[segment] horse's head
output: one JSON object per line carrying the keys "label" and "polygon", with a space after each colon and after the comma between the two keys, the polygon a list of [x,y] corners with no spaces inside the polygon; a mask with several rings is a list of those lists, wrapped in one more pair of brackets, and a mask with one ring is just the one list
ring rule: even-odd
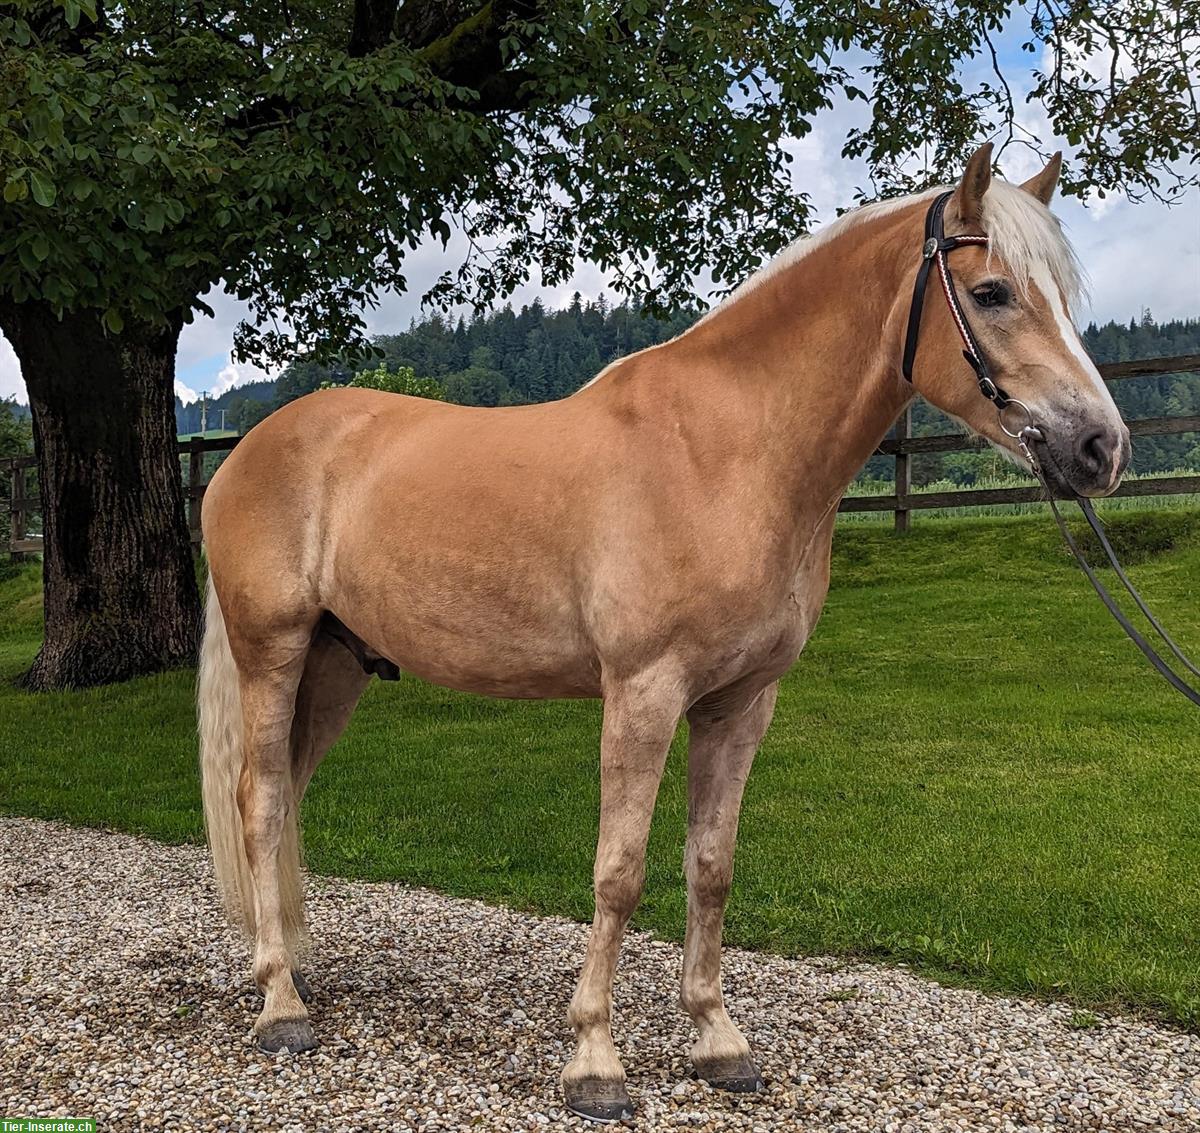
{"label": "horse's head", "polygon": [[[1057,493],[1104,496],[1115,489],[1130,457],[1130,437],[1111,396],[1084,348],[1068,312],[1082,289],[1082,272],[1049,207],[1062,163],[1057,154],[1043,171],[1020,186],[992,179],[989,143],[974,154],[944,210],[945,235],[986,235],[988,244],[962,245],[947,253],[959,304],[997,386],[1027,407],[1040,437],[1031,444],[1045,477]],[[1009,406],[1002,418],[981,393],[963,356],[963,341],[935,270],[930,276],[913,379],[917,390],[936,406],[964,422],[1011,456],[1019,454],[1018,441],[1010,434],[1029,422],[1019,406]]]}

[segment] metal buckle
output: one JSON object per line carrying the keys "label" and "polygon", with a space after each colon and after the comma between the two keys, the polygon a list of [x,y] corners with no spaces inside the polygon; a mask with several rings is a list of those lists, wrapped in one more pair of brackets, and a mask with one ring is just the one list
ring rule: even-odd
{"label": "metal buckle", "polygon": [[[1035,476],[1040,476],[1039,464],[1032,449],[1032,441],[1045,439],[1036,425],[1031,411],[1026,404],[1016,398],[1009,398],[1005,403],[997,408],[999,425],[1004,433],[1011,438],[1016,440],[1018,449],[1029,465]],[[1011,406],[1015,406],[1025,414],[1025,424],[1016,429],[1010,429],[1004,415]]]}
{"label": "metal buckle", "polygon": [[923,247],[923,258],[927,259],[931,259],[937,252],[939,244],[937,238],[931,237],[925,243]]}

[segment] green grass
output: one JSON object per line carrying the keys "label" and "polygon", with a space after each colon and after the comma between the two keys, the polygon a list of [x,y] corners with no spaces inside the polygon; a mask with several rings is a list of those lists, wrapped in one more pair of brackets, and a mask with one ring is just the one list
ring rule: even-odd
{"label": "green grass", "polygon": [[[775,720],[748,786],[727,941],[764,950],[899,957],[943,978],[995,989],[1059,996],[1084,1009],[1137,1008],[1195,1027],[1200,1025],[1200,763],[1196,710],[1161,683],[1105,615],[1044,516],[918,524],[906,537],[869,525],[838,530],[830,602],[809,648],[786,680]],[[496,702],[460,695],[406,680],[371,687],[347,734],[319,772],[304,807],[308,861],[316,871],[362,878],[391,878],[584,919],[590,915],[590,875],[597,814],[597,704]],[[190,673],[175,673],[101,690],[33,696],[11,685],[38,644],[37,568],[24,567],[0,580],[0,810],[130,830],[173,842],[200,838]],[[1112,515],[1113,540],[1178,641],[1199,651],[1200,511],[1159,510]],[[641,926],[677,939],[685,918],[680,859],[686,809],[682,743],[668,764],[651,843]]]}

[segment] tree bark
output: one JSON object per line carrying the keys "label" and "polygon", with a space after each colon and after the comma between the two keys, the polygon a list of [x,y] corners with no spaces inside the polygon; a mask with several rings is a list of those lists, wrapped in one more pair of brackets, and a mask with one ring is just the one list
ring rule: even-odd
{"label": "tree bark", "polygon": [[105,684],[194,662],[200,614],[177,452],[173,397],[175,352],[183,320],[172,312],[165,327],[131,325],[115,336],[102,327],[98,310],[69,313],[59,320],[44,303],[28,302],[0,307],[0,325],[18,355],[30,399],[45,541],[43,561],[45,617],[44,642],[24,683],[38,690]]}

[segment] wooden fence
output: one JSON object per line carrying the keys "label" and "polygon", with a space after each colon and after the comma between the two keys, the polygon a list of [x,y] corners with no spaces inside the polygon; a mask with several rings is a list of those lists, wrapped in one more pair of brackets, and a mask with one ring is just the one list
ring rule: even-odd
{"label": "wooden fence", "polygon": [[8,503],[10,520],[9,533],[9,551],[14,559],[20,559],[27,553],[42,551],[42,540],[40,535],[29,537],[27,533],[27,521],[31,514],[40,509],[40,497],[27,495],[27,473],[36,467],[36,457],[31,455],[10,458],[0,463],[7,466],[10,488],[10,495]]}
{"label": "wooden fence", "polygon": [[[971,451],[986,447],[986,441],[960,433],[916,437],[911,435],[911,410],[898,421],[894,436],[882,442],[876,453],[894,457],[896,492],[888,495],[848,496],[841,501],[840,512],[893,511],[896,529],[907,530],[912,510],[1037,502],[1042,490],[1036,486],[913,493],[912,488],[912,457],[920,454]],[[7,467],[11,485],[9,552],[15,557],[42,551],[42,536],[28,534],[28,520],[40,509],[40,497],[29,494],[27,474],[37,466],[34,456],[24,456],[0,461],[0,471]],[[198,437],[178,442],[179,456],[187,458],[185,494],[192,544],[200,545],[200,507],[205,488],[205,454],[231,450],[240,440],[239,436],[206,439]],[[1099,365],[1100,374],[1108,381],[1147,376],[1200,371],[1200,354]],[[1200,474],[1124,481],[1115,496],[1137,496],[1200,493]],[[1128,421],[1133,437],[1200,432],[1200,416],[1175,416]]]}

